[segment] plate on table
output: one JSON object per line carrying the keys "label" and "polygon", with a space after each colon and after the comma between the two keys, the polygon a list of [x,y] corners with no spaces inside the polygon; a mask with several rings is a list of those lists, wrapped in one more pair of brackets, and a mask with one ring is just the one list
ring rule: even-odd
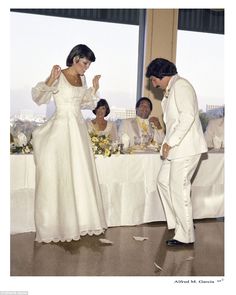
{"label": "plate on table", "polygon": [[217,148],[212,148],[208,150],[208,153],[224,153],[224,148],[216,149]]}
{"label": "plate on table", "polygon": [[145,147],[138,145],[134,145],[136,146],[132,146],[129,150],[129,153],[155,153],[159,152],[159,148],[158,146],[150,145]]}

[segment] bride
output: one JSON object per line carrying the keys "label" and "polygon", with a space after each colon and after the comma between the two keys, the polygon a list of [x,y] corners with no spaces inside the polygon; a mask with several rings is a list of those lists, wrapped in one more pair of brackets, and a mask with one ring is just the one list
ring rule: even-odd
{"label": "bride", "polygon": [[51,71],[49,78],[44,82],[39,82],[32,90],[32,96],[34,101],[39,105],[49,102],[52,95],[56,104],[56,111],[49,121],[36,129],[33,133],[33,138],[34,156],[36,168],[35,213],[36,235],[35,240],[39,242],[51,242],[79,240],[81,236],[86,235],[101,234],[107,228],[101,194],[99,186],[93,154],[85,122],[82,115],[81,108],[87,108],[94,109],[97,101],[95,94],[99,87],[99,80],[100,76],[95,76],[93,80],[93,87],[87,89],[84,73],[95,60],[95,56],[91,49],[86,46],[81,44],[74,47],[69,54],[66,62],[67,68],[63,69],[58,65],[54,65]]}

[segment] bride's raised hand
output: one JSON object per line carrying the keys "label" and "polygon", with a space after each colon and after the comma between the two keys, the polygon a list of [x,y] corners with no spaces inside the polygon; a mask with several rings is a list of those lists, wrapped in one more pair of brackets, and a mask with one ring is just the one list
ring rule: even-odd
{"label": "bride's raised hand", "polygon": [[94,77],[92,81],[93,85],[93,86],[95,90],[95,93],[99,88],[99,80],[101,77],[101,75],[97,75],[95,76]]}
{"label": "bride's raised hand", "polygon": [[54,65],[52,68],[50,75],[46,82],[47,85],[50,86],[54,83],[54,81],[58,79],[61,73],[61,67],[58,65]]}

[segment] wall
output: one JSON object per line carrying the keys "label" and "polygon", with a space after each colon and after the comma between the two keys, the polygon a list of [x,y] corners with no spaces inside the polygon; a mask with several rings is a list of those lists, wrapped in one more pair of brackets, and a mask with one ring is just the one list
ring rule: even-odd
{"label": "wall", "polygon": [[175,63],[176,59],[177,30],[178,28],[178,9],[146,9],[146,26],[145,49],[144,65],[143,74],[143,88],[142,95],[150,98],[153,103],[153,110],[151,115],[159,117],[163,125],[162,119],[161,100],[163,95],[161,89],[154,89],[149,81],[145,76],[147,65],[155,58],[160,57],[165,58]]}

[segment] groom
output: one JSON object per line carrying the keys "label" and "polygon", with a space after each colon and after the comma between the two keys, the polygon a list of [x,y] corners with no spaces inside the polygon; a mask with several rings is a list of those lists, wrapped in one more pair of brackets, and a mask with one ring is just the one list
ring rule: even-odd
{"label": "groom", "polygon": [[207,151],[207,146],[204,137],[199,117],[198,104],[196,94],[194,88],[189,82],[178,75],[176,67],[172,62],[162,58],[156,58],[148,65],[146,73],[146,77],[150,79],[154,87],[160,87],[164,92],[164,97],[162,101],[163,116],[166,127],[166,134],[161,148],[162,164],[158,177],[158,187],[163,204],[166,216],[168,229],[174,229],[175,233],[173,238],[166,241],[168,246],[173,246],[187,244],[193,244],[195,240],[190,194],[191,186],[191,179],[199,161],[201,154]]}

